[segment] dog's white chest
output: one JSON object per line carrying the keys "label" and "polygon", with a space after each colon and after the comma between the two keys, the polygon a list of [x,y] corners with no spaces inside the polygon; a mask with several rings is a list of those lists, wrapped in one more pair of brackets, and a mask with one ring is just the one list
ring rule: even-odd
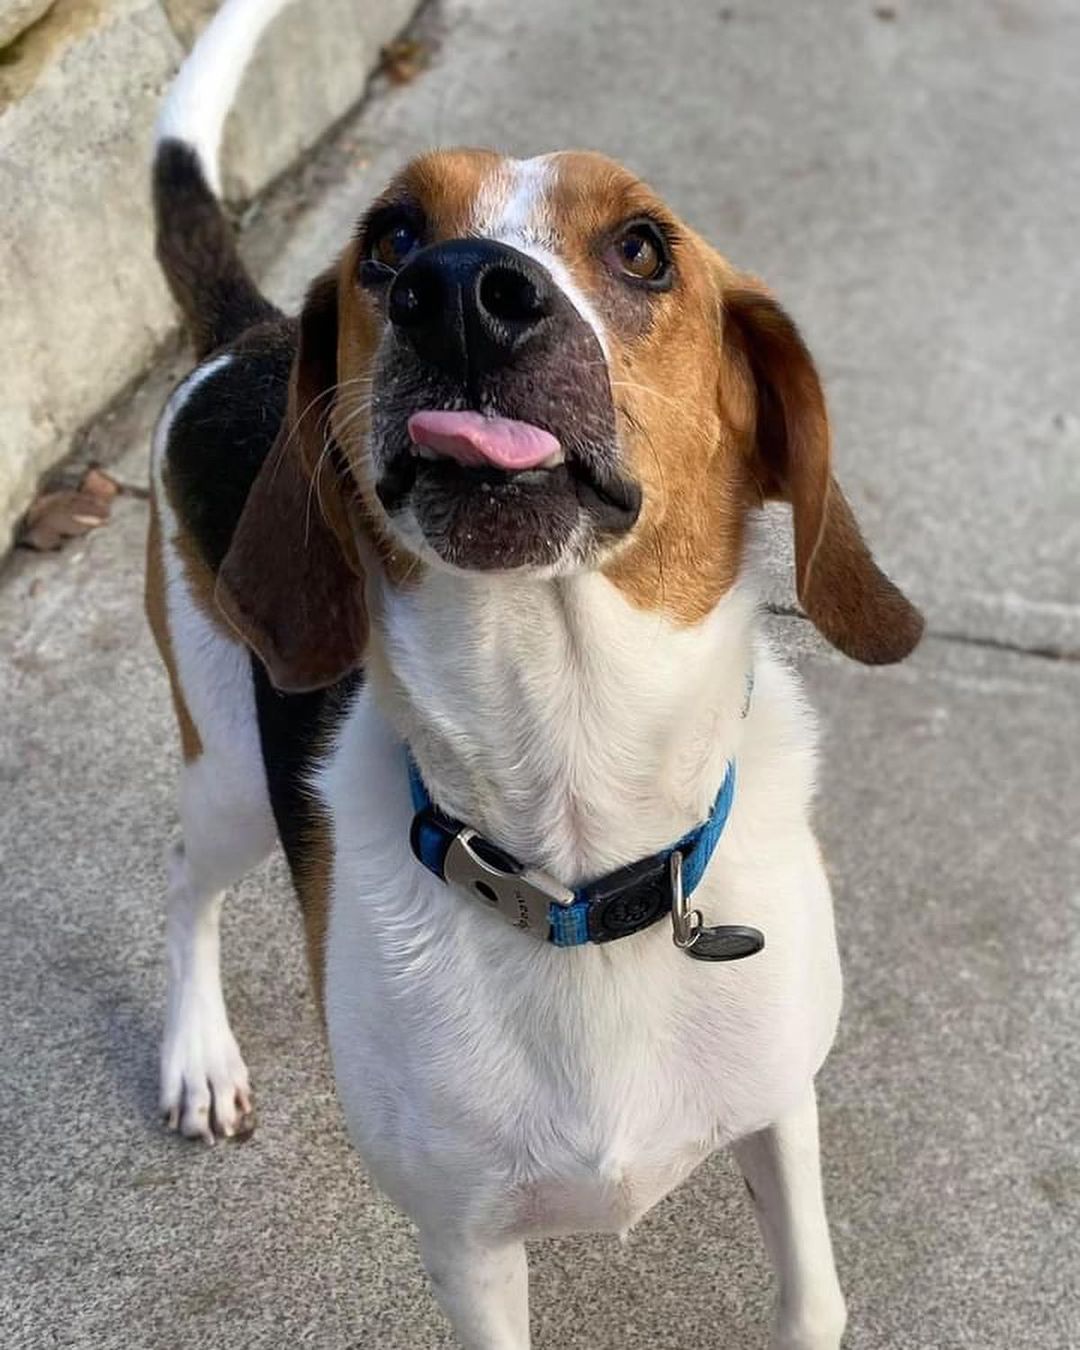
{"label": "dog's white chest", "polygon": [[457,896],[414,861],[407,842],[411,810],[403,750],[365,693],[347,719],[318,785],[331,817],[334,858],[326,969],[328,1027],[340,1094],[354,1141],[378,1184],[414,1216],[484,1203],[483,1227],[524,1236],[584,1229],[624,1231],[717,1147],[770,1121],[805,1089],[831,1041],[840,996],[828,892],[810,836],[786,841],[783,866],[739,867],[718,852],[701,896],[722,892],[724,911],[706,918],[755,923],[767,932],[767,951],[745,962],[720,966],[692,961],[673,947],[666,923],[608,946],[558,949],[519,932],[472,900]]}
{"label": "dog's white chest", "polygon": [[615,1154],[599,1157],[593,1164],[581,1167],[550,1168],[542,1178],[517,1184],[509,1193],[509,1221],[505,1230],[507,1236],[525,1239],[585,1232],[626,1232],[636,1223],[713,1151],[713,1144],[701,1141],[688,1144],[658,1160],[643,1154],[625,1162]]}

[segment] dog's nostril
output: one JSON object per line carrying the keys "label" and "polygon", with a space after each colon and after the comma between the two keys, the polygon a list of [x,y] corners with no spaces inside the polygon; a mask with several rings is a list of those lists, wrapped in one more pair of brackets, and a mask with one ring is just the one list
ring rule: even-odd
{"label": "dog's nostril", "polygon": [[480,308],[496,320],[514,323],[534,323],[550,312],[549,299],[533,279],[512,268],[496,267],[487,271],[481,279],[478,294]]}

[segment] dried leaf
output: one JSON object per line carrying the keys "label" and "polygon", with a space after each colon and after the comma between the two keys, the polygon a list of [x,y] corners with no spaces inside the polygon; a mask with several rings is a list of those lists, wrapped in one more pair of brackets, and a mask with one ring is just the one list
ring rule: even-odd
{"label": "dried leaf", "polygon": [[86,472],[80,485],[80,491],[85,492],[102,501],[111,501],[122,489],[119,483],[96,465],[91,465]]}
{"label": "dried leaf", "polygon": [[112,501],[121,490],[120,485],[97,466],[90,466],[77,488],[51,491],[40,494],[29,509],[19,543],[36,551],[53,551],[59,549],[66,539],[79,537],[105,524],[109,517]]}
{"label": "dried leaf", "polygon": [[382,48],[381,55],[381,69],[393,83],[400,85],[410,82],[426,68],[429,58],[428,48],[420,40],[404,38],[393,41]]}

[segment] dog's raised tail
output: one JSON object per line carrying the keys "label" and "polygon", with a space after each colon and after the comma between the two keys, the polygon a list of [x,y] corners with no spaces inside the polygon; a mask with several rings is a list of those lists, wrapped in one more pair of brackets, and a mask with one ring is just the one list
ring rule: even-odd
{"label": "dog's raised tail", "polygon": [[170,289],[181,308],[199,359],[255,323],[278,313],[253,282],[237,251],[233,231],[220,202],[219,152],[225,122],[245,69],[264,29],[291,0],[225,0],[183,63],[160,112],[156,129],[153,178],[157,255]]}

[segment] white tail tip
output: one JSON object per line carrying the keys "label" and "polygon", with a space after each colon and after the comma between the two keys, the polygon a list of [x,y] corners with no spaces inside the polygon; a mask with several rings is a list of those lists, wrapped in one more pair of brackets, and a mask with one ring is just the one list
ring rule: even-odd
{"label": "white tail tip", "polygon": [[226,118],[233,103],[243,75],[261,35],[280,11],[294,0],[225,0],[183,63],[161,109],[156,126],[155,143],[174,138],[193,147],[207,182],[217,196],[221,193],[219,155]]}

